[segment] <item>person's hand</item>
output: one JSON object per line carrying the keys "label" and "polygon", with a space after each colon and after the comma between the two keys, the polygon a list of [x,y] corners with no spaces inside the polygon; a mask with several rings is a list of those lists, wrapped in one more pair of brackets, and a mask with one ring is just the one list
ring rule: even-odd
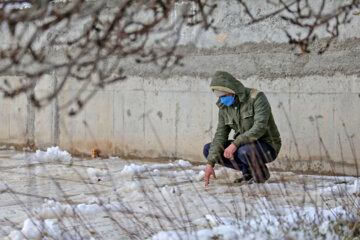
{"label": "person's hand", "polygon": [[205,185],[206,187],[209,183],[210,175],[213,175],[213,178],[216,179],[215,173],[212,166],[209,164],[206,165],[205,174]]}
{"label": "person's hand", "polygon": [[237,149],[237,148],[234,144],[230,144],[225,150],[223,155],[224,155],[225,158],[230,159],[232,158],[234,153]]}

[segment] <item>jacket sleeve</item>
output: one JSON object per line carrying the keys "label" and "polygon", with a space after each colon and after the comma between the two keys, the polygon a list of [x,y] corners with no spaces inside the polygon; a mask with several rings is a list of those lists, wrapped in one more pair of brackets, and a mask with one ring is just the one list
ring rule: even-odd
{"label": "jacket sleeve", "polygon": [[242,134],[239,135],[233,142],[233,144],[237,147],[250,143],[257,140],[262,137],[265,133],[266,132],[269,119],[271,112],[271,108],[269,103],[264,93],[260,92],[257,96],[255,100],[254,107],[254,123],[252,127],[247,131],[246,131]]}
{"label": "jacket sleeve", "polygon": [[221,114],[221,110],[219,110],[219,114],[218,121],[217,129],[213,140],[210,147],[209,152],[207,159],[207,162],[210,164],[214,167],[214,166],[217,161],[219,157],[224,151],[224,146],[226,146],[228,139],[229,134],[231,130],[231,128],[227,125],[225,125],[225,120],[224,122],[223,114]]}

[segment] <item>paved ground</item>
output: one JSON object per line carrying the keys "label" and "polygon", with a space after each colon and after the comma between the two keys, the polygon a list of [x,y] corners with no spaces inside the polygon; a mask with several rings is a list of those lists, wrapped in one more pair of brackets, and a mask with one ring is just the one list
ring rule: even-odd
{"label": "paved ground", "polygon": [[36,154],[6,150],[0,152],[0,203],[1,239],[10,236],[15,239],[21,235],[31,239],[42,239],[38,223],[45,225],[45,236],[56,238],[82,239],[80,238],[113,239],[144,238],[152,236],[159,232],[177,229],[187,232],[195,232],[203,228],[211,228],[218,225],[227,224],[244,219],[256,219],[260,215],[271,213],[271,216],[280,217],[298,215],[310,209],[332,210],[334,217],[339,214],[332,209],[352,206],[359,210],[358,180],[353,177],[342,177],[299,175],[289,172],[272,172],[272,176],[266,184],[243,185],[232,184],[232,180],[240,175],[237,172],[223,168],[216,168],[217,180],[212,180],[208,187],[204,188],[203,173],[204,166],[195,166],[186,161],[164,162],[158,163],[136,160],[128,161],[120,158],[98,159],[86,159],[61,157],[57,159],[47,156],[41,158]]}

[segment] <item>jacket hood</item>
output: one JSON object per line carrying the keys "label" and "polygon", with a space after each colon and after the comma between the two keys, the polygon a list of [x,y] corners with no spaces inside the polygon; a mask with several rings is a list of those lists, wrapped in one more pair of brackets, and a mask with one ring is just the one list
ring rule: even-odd
{"label": "jacket hood", "polygon": [[227,72],[221,71],[217,71],[213,77],[210,86],[212,90],[216,90],[223,91],[235,94],[236,95],[241,99],[244,97],[245,93],[245,88],[243,84],[230,74]]}

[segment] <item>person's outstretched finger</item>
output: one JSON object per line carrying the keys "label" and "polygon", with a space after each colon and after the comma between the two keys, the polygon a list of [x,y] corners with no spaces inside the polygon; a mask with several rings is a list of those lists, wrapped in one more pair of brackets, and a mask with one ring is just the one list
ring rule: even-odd
{"label": "person's outstretched finger", "polygon": [[205,178],[205,186],[207,186],[210,182],[210,176],[213,175],[214,179],[216,178],[215,173],[212,166],[209,164],[207,164],[206,167],[204,176]]}
{"label": "person's outstretched finger", "polygon": [[206,179],[205,183],[205,185],[206,187],[209,183],[209,177],[211,176],[207,175],[209,176],[205,176],[205,181]]}

